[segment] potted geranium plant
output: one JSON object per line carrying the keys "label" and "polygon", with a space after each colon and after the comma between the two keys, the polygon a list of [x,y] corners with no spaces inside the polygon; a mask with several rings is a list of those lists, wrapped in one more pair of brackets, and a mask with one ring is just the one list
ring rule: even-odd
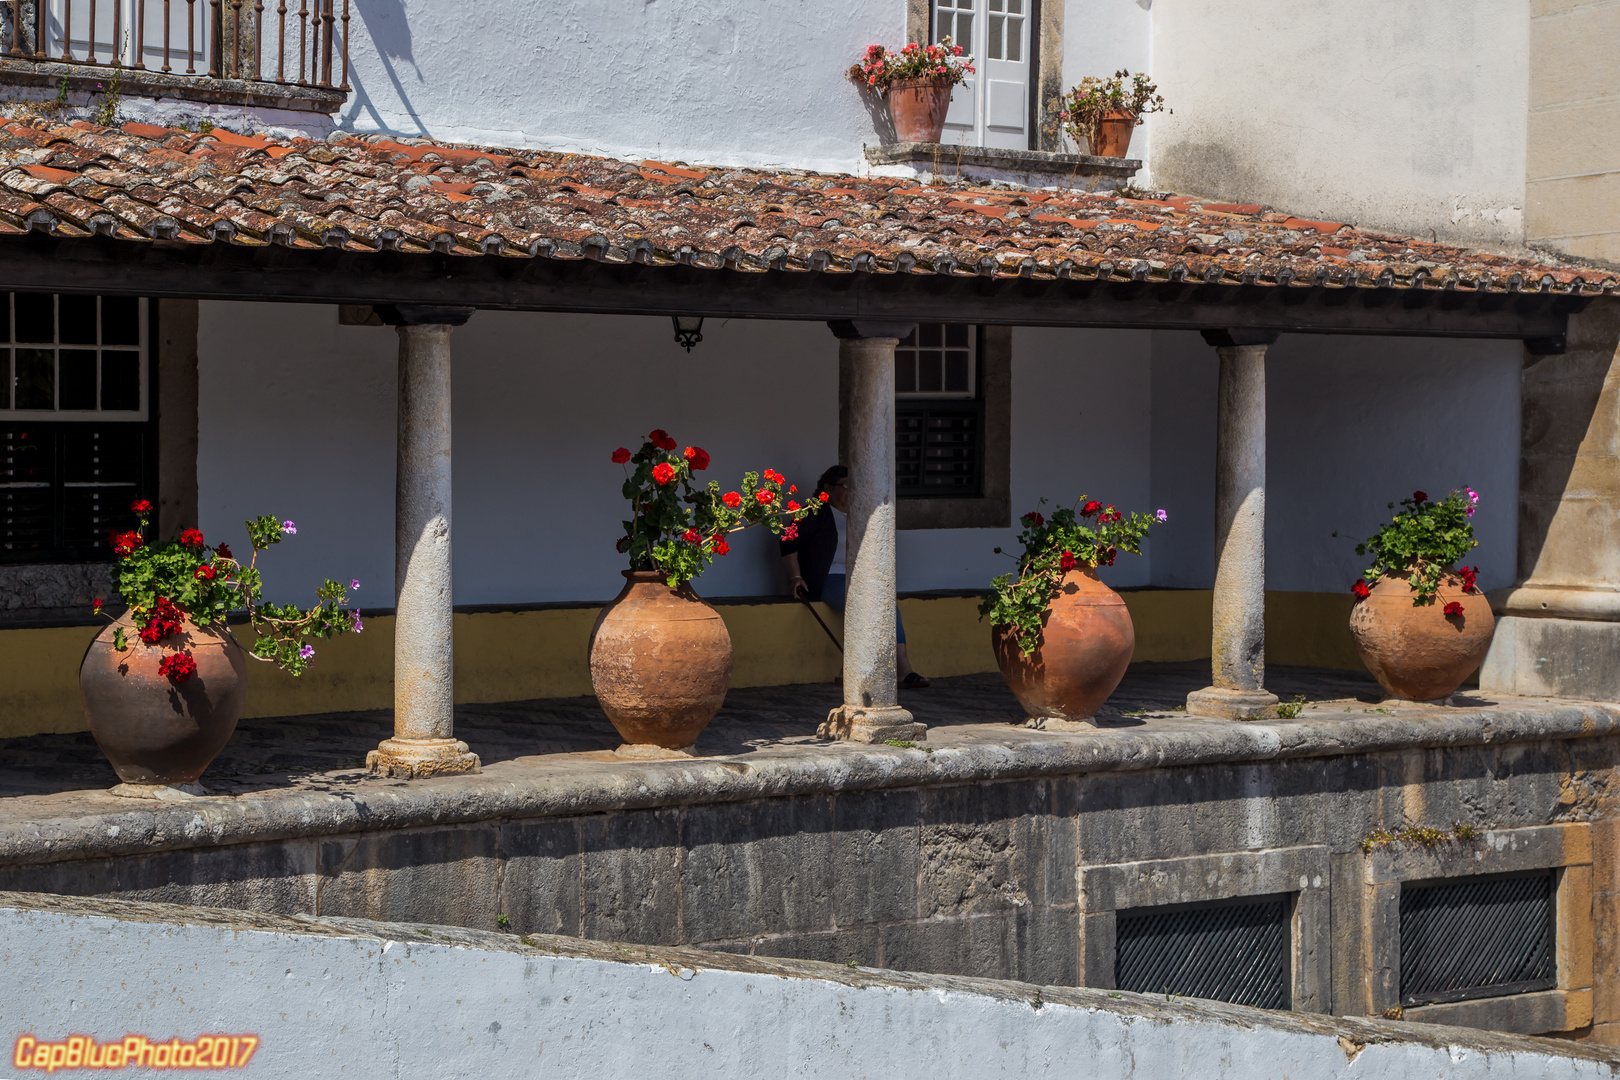
{"label": "potted geranium plant", "polygon": [[1082,496],[1073,506],[1055,509],[1049,521],[1038,509],[1022,516],[1019,540],[1023,548],[1015,571],[996,578],[978,610],[992,625],[992,645],[1005,680],[1036,726],[1048,726],[1051,721],[1083,722],[1092,719],[1123,678],[1134,649],[1134,628],[1123,600],[1098,577],[1098,566],[1111,566],[1121,551],[1140,555],[1140,544],[1155,523],[1168,521],[1166,512],[1124,514],[1112,506]]}
{"label": "potted geranium plant", "polygon": [[[151,502],[140,500],[131,505],[140,522],[136,530],[112,532],[109,542],[117,559],[116,588],[128,608],[93,640],[81,664],[80,683],[89,729],[122,781],[120,794],[150,795],[156,787],[190,788],[227,743],[239,718],[246,690],[246,656],[272,663],[296,676],[309,666],[315,651],[311,642],[363,627],[359,611],[346,610],[346,589],[329,579],[317,591],[317,605],[308,609],[262,602],[258,552],[297,532],[295,523],[262,516],[245,524],[253,551],[248,564],[240,564],[227,544],[208,545],[199,529],[187,528],[175,540],[148,543]],[[225,623],[228,613],[242,609],[257,635],[251,650],[243,650]],[[104,600],[96,599],[93,608],[104,615]]]}
{"label": "potted geranium plant", "polygon": [[860,62],[850,68],[847,74],[851,80],[885,96],[899,142],[939,143],[953,88],[976,70],[969,55],[948,36],[931,45],[909,43],[896,52],[877,44],[870,45]]}
{"label": "potted geranium plant", "polygon": [[703,486],[694,475],[709,468],[709,454],[694,445],[680,449],[668,433],[659,428],[648,435],[636,453],[622,447],[612,453],[612,462],[626,467],[622,491],[632,510],[616,548],[630,559],[624,588],[600,615],[591,633],[590,652],[592,684],[602,708],[627,743],[620,751],[630,756],[688,750],[722,704],[732,672],[732,644],[721,617],[695,593],[690,583],[717,558],[728,554],[730,535],[759,524],[792,540],[799,520],[818,510],[827,497],[799,501],[797,488],[773,469],[746,473],[737,489],[723,492],[716,481]]}
{"label": "potted geranium plant", "polygon": [[1481,496],[1467,486],[1436,501],[1420,490],[1403,500],[1391,521],[1355,548],[1357,555],[1372,556],[1371,566],[1351,585],[1355,599],[1349,624],[1362,660],[1389,696],[1422,702],[1448,699],[1485,658],[1494,630],[1494,616],[1476,584],[1478,567],[1455,565],[1477,545],[1471,521]]}
{"label": "potted geranium plant", "polygon": [[1133,75],[1122,69],[1110,78],[1087,76],[1064,96],[1059,118],[1066,131],[1076,144],[1086,146],[1093,156],[1122,158],[1127,154],[1134,128],[1140,124],[1144,115],[1169,110],[1156,85],[1144,74]]}

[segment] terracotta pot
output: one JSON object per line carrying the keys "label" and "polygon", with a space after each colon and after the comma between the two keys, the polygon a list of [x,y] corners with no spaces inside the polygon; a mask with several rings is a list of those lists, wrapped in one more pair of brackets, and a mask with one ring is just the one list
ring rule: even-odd
{"label": "terracotta pot", "polygon": [[1134,650],[1134,625],[1121,597],[1098,579],[1095,567],[1078,567],[1066,573],[1044,616],[1041,645],[1027,658],[1003,627],[992,630],[992,645],[1005,681],[1030,716],[1082,721],[1093,718],[1123,678]]}
{"label": "terracotta pot", "polygon": [[898,142],[938,143],[941,139],[947,111],[951,100],[953,85],[948,82],[930,79],[909,79],[892,82],[887,91],[887,99]]}
{"label": "terracotta pot", "polygon": [[[178,785],[196,782],[232,736],[240,715],[246,692],[246,657],[221,625],[199,630],[190,620],[183,621],[180,632],[154,645],[142,644],[128,612],[99,634],[86,651],[80,670],[80,684],[89,731],[124,783]],[[163,659],[178,652],[190,653],[198,670],[180,683],[157,673]],[[118,628],[125,629],[126,648],[120,652],[112,646]]]}
{"label": "terracotta pot", "polygon": [[[1404,578],[1385,577],[1372,587],[1370,596],[1354,604],[1349,625],[1362,660],[1389,696],[1423,702],[1447,698],[1483,663],[1494,631],[1494,618],[1484,593],[1464,594],[1459,577],[1449,571],[1443,577],[1436,599],[1429,605],[1413,607],[1411,587]],[[1443,608],[1453,600],[1463,606],[1462,616],[1445,616]]]}
{"label": "terracotta pot", "polygon": [[1096,131],[1091,140],[1091,152],[1094,156],[1116,158],[1124,158],[1127,154],[1134,130],[1138,123],[1138,114],[1127,112],[1108,112],[1097,122]]}
{"label": "terracotta pot", "polygon": [[626,586],[600,615],[591,634],[590,665],[593,688],[603,710],[628,744],[680,749],[691,746],[722,705],[731,678],[733,663],[731,640],[722,618],[687,585],[672,590],[657,572],[624,571]]}

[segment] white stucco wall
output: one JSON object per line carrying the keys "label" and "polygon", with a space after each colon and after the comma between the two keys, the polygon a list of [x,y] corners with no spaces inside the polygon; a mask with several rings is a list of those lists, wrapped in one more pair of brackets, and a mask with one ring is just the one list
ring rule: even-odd
{"label": "white stucco wall", "polygon": [[1251,0],[1238,4],[1211,4],[1203,0],[1153,0],[1153,71],[1175,114],[1154,118],[1153,183],[1179,191],[1270,204],[1301,216],[1486,243],[1518,244],[1523,238],[1529,18],[1528,0],[1369,0],[1354,4]]}
{"label": "white stucco wall", "polygon": [[[1516,342],[1284,335],[1267,353],[1267,587],[1275,590],[1333,592],[1346,590],[1367,564],[1354,553],[1355,541],[1330,535],[1367,536],[1391,515],[1386,505],[1420,489],[1435,497],[1467,483],[1483,495],[1474,523],[1479,545],[1468,561],[1479,566],[1482,587],[1494,588],[1512,583],[1516,556],[1521,346]],[[1153,342],[1153,498],[1203,522],[1212,521],[1218,360],[1197,333],[1158,333]],[[1213,532],[1188,529],[1167,532],[1153,562],[1153,583],[1165,586],[1209,588],[1213,579]]]}
{"label": "white stucco wall", "polygon": [[[613,549],[626,508],[610,453],[657,426],[712,453],[711,477],[732,488],[746,469],[777,468],[806,490],[837,456],[837,344],[824,324],[711,319],[691,355],[678,348],[665,319],[481,312],[453,335],[455,598],[462,605],[607,599],[618,591],[623,560]],[[280,599],[307,599],[322,578],[360,579],[362,606],[390,606],[392,601],[396,334],[387,328],[338,326],[335,306],[203,303],[200,321],[199,517],[206,536],[242,544],[241,521],[263,512],[297,521],[299,533],[265,555],[268,594]],[[1145,508],[1150,494],[1144,418],[1148,407],[1148,336],[1141,333],[1018,329],[1014,338],[1013,505],[1017,514],[1034,507],[1039,495],[1071,499],[1084,492],[1133,508]],[[1010,543],[1014,530],[903,531],[898,549],[901,590],[980,588],[1008,566],[992,549]],[[697,585],[708,597],[774,594],[783,588],[775,540],[759,529],[743,534]],[[1118,586],[1146,583],[1149,560],[1126,558],[1108,576]]]}
{"label": "white stucco wall", "polygon": [[[1110,76],[1121,69],[1153,75],[1153,9],[1155,0],[1066,0],[1064,5],[1062,73],[1064,90],[1075,87],[1085,76]],[[1145,160],[1144,168],[1133,180],[1134,185],[1152,187],[1151,164],[1152,131],[1157,119],[1150,117],[1133,134],[1129,156]],[[1071,142],[1066,147],[1073,152],[1082,149]]]}
{"label": "white stucco wall", "polygon": [[[45,1075],[45,1069],[15,1069],[17,1053],[82,1034],[107,1045],[135,1034],[158,1044],[226,1033],[258,1037],[246,1069],[216,1069],[212,1075],[400,1077],[707,1077],[720,1080],[783,1076],[854,1078],[1083,1077],[1093,1080],[1159,1077],[1407,1080],[1512,1077],[1544,1080],[1611,1075],[1611,1066],[1585,1047],[1444,1028],[1313,1018],[1157,996],[1051,989],[988,980],[909,975],[802,962],[762,963],[694,950],[643,950],[550,938],[531,948],[511,936],[446,928],[276,917],[160,905],[44,900],[57,911],[0,906],[0,1030],[14,1076]],[[167,1070],[135,1068],[136,1075],[160,1075]]]}
{"label": "white stucco wall", "polygon": [[374,0],[354,6],[351,49],[353,95],[342,113],[342,127],[452,140],[668,160],[759,166],[786,165],[843,171],[862,168],[861,143],[878,141],[859,95],[843,74],[871,42],[904,43],[905,0],[857,0],[828,7],[799,0],[741,3],[722,0],[593,0],[583,3],[453,5],[426,0]]}

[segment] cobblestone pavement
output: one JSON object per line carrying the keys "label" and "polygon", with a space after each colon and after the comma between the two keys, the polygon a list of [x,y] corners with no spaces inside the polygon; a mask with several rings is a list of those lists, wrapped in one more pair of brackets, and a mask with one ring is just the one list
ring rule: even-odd
{"label": "cobblestone pavement", "polygon": [[[377,782],[362,772],[366,753],[393,732],[390,710],[245,719],[203,779],[211,794],[230,795],[307,785],[326,790]],[[572,754],[602,755],[622,742],[591,696],[456,706],[456,734],[480,754],[484,765]],[[841,699],[836,683],[732,689],[721,712],[696,744],[700,754],[721,756],[814,739],[815,726]],[[34,735],[0,741],[0,797],[105,789],[119,782],[88,733]],[[1023,721],[1023,713],[997,673],[936,679],[930,689],[904,693],[902,703],[933,728],[977,726],[991,734]],[[1101,726],[1123,728],[1176,718],[1188,692],[1208,685],[1209,663],[1135,664],[1100,716]],[[1381,694],[1369,675],[1320,669],[1273,667],[1266,674],[1269,688],[1287,702],[1302,694],[1309,702],[1333,702],[1335,711],[1374,707]]]}

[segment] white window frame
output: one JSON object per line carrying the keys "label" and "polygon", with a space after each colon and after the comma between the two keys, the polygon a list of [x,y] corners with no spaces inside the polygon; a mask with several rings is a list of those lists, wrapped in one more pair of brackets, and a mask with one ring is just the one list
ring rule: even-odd
{"label": "white window frame", "polygon": [[[33,341],[19,343],[13,339],[16,325],[16,291],[7,294],[6,326],[7,333],[0,345],[7,353],[4,364],[5,393],[0,400],[0,419],[20,421],[53,422],[126,422],[147,420],[150,414],[149,387],[149,302],[145,297],[137,298],[138,326],[136,346],[102,344],[101,296],[97,294],[97,342],[93,344]],[[30,347],[52,349],[55,359],[53,390],[55,402],[61,402],[61,349],[88,349],[97,352],[97,408],[92,410],[80,409],[19,409],[11,407],[17,398],[17,350]],[[134,410],[104,410],[99,407],[101,396],[101,354],[109,351],[138,352],[140,407]],[[59,315],[60,294],[53,294],[53,338],[60,339]]]}
{"label": "white window frame", "polygon": [[[965,327],[968,336],[967,353],[967,389],[963,391],[919,391],[895,391],[896,400],[936,399],[974,399],[978,398],[978,356],[979,326],[968,323]],[[920,377],[920,353],[924,351],[965,351],[958,347],[947,347],[942,344],[938,349],[919,345],[897,345],[895,354],[897,366],[909,357],[914,371]],[[923,325],[939,326],[943,332],[949,325],[964,325],[940,323],[925,324],[919,323],[914,332],[919,342]],[[913,385],[921,385],[921,378],[914,378]],[[941,385],[945,381],[943,368],[941,374]]]}

